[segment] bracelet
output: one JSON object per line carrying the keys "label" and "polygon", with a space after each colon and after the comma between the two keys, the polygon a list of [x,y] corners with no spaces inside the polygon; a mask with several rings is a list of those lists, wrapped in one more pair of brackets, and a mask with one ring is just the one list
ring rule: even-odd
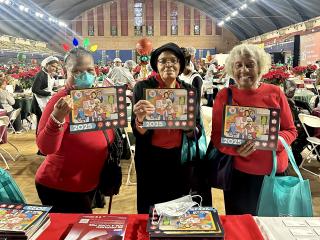
{"label": "bracelet", "polygon": [[61,122],[55,118],[53,114],[51,112],[51,116],[50,114],[52,120],[60,127],[58,128],[62,127],[65,122],[65,120],[62,122]]}

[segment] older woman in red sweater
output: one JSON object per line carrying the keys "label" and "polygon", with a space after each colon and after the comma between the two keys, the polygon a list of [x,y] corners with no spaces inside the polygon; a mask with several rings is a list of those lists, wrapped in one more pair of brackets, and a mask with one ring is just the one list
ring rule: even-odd
{"label": "older woman in red sweater", "polygon": [[[100,173],[107,155],[107,141],[103,131],[88,132],[84,132],[76,134],[70,134],[69,125],[70,121],[69,114],[72,108],[71,99],[69,95],[71,89],[88,88],[92,86],[95,78],[95,70],[91,53],[84,49],[79,47],[70,51],[65,59],[67,74],[67,87],[52,97],[45,108],[40,121],[38,133],[36,141],[41,152],[47,155],[46,158],[39,168],[36,174],[36,186],[40,200],[45,205],[53,205],[52,212],[75,213],[92,213],[91,205],[95,190],[99,182]],[[111,143],[114,138],[113,129],[105,131]]]}
{"label": "older woman in red sweater", "polygon": [[[227,74],[233,77],[237,84],[229,87],[232,91],[232,105],[259,107],[266,108],[277,108],[281,109],[280,120],[280,129],[279,133],[289,145],[294,141],[297,135],[292,116],[286,97],[279,87],[272,85],[260,82],[262,74],[269,70],[270,62],[270,56],[263,50],[254,45],[241,44],[235,47],[230,53],[225,65]],[[227,89],[225,88],[218,93],[213,106],[212,133],[211,137],[213,145],[223,153],[234,156],[234,169],[232,178],[231,189],[228,191],[224,191],[226,214],[242,214],[249,213],[256,216],[257,204],[264,175],[269,175],[271,172],[273,159],[271,151],[256,150],[254,141],[248,141],[243,145],[239,147],[230,147],[221,145],[222,118],[224,105],[227,104]],[[277,151],[278,166],[277,173],[282,175],[288,167],[288,157],[281,142],[279,140]]]}

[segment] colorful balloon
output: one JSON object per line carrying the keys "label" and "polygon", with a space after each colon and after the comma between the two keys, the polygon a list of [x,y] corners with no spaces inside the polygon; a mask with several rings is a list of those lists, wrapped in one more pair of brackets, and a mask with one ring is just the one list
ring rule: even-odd
{"label": "colorful balloon", "polygon": [[83,42],[83,47],[87,48],[89,46],[90,42],[89,38],[85,38]]}
{"label": "colorful balloon", "polygon": [[137,52],[141,55],[149,55],[151,52],[153,48],[152,46],[152,42],[148,39],[146,38],[142,38],[144,39],[141,39],[137,42],[136,47]]}
{"label": "colorful balloon", "polygon": [[68,52],[70,50],[70,46],[68,44],[64,43],[63,45],[62,43],[62,46],[64,50],[64,51]]}
{"label": "colorful balloon", "polygon": [[76,48],[79,44],[79,41],[75,38],[73,40],[73,44]]}
{"label": "colorful balloon", "polygon": [[96,43],[94,46],[93,44],[90,48],[90,51],[93,52],[95,52],[97,50],[98,46]]}

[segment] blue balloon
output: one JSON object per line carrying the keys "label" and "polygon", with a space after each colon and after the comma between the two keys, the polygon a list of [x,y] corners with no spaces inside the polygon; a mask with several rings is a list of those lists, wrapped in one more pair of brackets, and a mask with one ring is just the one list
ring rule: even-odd
{"label": "blue balloon", "polygon": [[75,37],[73,40],[73,44],[76,48],[79,44],[79,43],[77,39]]}

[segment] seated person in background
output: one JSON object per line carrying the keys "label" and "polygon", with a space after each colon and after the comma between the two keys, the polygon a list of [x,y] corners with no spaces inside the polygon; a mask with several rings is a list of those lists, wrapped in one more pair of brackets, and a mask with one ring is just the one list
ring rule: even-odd
{"label": "seated person in background", "polygon": [[[15,104],[15,100],[12,94],[7,91],[6,88],[7,84],[7,80],[4,75],[3,77],[0,77],[0,104],[1,104],[3,109],[6,110],[8,116],[10,117],[11,113],[15,110],[12,106]],[[15,130],[15,133],[21,133],[22,127],[21,121],[21,117],[20,113],[14,122],[13,121],[13,126]]]}

